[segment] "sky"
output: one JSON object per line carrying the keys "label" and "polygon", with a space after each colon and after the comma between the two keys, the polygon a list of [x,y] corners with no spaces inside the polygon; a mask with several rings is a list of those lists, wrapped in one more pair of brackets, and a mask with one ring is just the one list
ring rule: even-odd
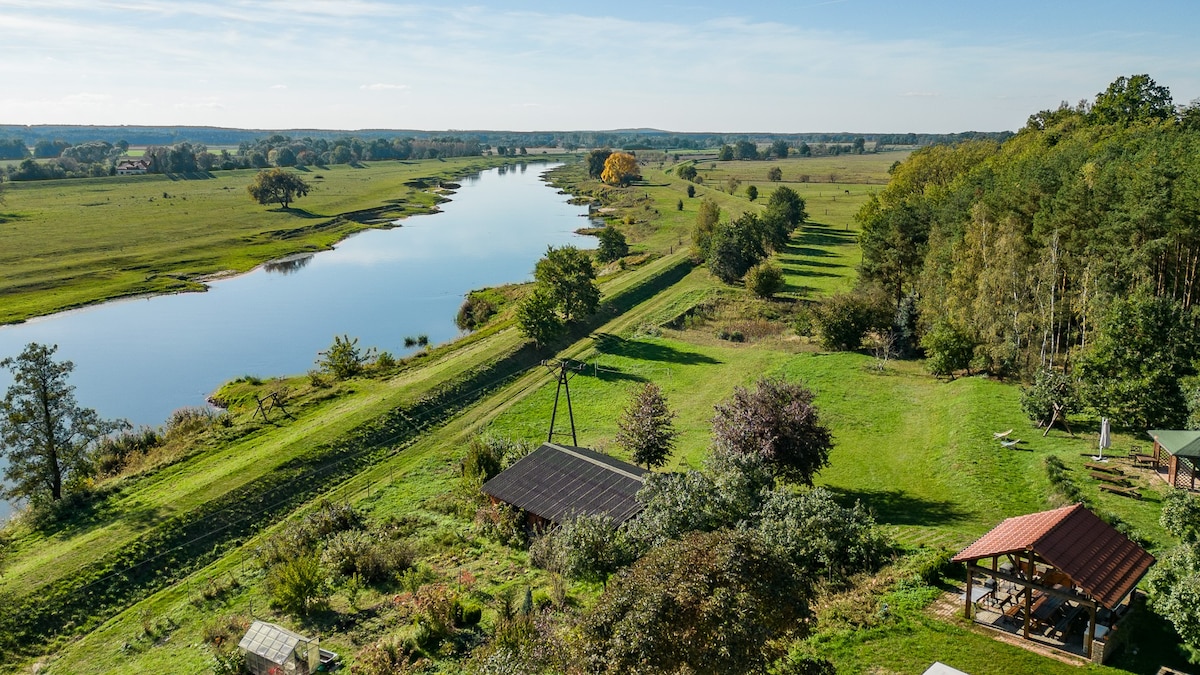
{"label": "sky", "polygon": [[1184,104],[1200,97],[1200,4],[1191,0],[1089,1],[797,0],[791,2],[521,1],[466,4],[353,0],[0,0],[0,124],[197,125],[263,129],[581,130],[647,128],[694,132],[841,132],[888,133],[1016,130],[1035,112],[1093,97],[1120,75],[1147,73]]}

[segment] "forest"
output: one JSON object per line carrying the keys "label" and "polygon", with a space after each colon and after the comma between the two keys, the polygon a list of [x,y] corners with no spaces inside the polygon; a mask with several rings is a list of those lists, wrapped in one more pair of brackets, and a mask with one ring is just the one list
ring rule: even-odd
{"label": "forest", "polygon": [[863,255],[859,294],[883,296],[896,311],[895,331],[919,342],[941,375],[973,370],[1030,381],[1043,371],[1068,375],[1058,403],[1112,417],[1115,424],[1135,428],[1180,426],[1188,420],[1194,360],[1200,351],[1194,328],[1200,266],[1200,169],[1194,160],[1200,147],[1200,110],[1194,105],[1175,108],[1169,90],[1145,75],[1119,78],[1091,101],[1034,114],[1017,134],[1002,143],[984,140],[922,149],[894,168],[891,182],[858,211]]}

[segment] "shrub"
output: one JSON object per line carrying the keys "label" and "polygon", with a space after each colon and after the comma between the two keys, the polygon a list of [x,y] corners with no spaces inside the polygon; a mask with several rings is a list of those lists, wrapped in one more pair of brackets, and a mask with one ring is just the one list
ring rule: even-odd
{"label": "shrub", "polygon": [[969,369],[975,343],[963,332],[946,320],[940,320],[922,338],[920,342],[926,354],[926,366],[932,374],[938,377],[948,376],[952,379],[957,370]]}
{"label": "shrub", "polygon": [[324,572],[316,556],[309,554],[290,559],[271,568],[266,578],[266,584],[273,605],[289,613],[306,617],[310,610],[324,603],[328,594],[328,587]]}
{"label": "shrub", "polygon": [[763,262],[753,267],[747,272],[745,280],[746,288],[758,296],[764,298],[769,298],[784,289],[785,283],[782,269],[776,264],[769,262]]}
{"label": "shrub", "polygon": [[93,463],[96,473],[100,475],[112,475],[123,469],[134,456],[143,455],[160,445],[164,439],[155,428],[144,426],[134,430],[124,430],[115,435],[101,439],[93,452]]}
{"label": "shrub", "polygon": [[495,302],[480,291],[473,291],[467,295],[456,316],[455,322],[457,327],[463,330],[476,330],[487,322],[497,311],[497,306]]}
{"label": "shrub", "polygon": [[525,549],[528,545],[528,535],[526,531],[524,512],[520,509],[504,503],[499,503],[481,508],[476,515],[476,521],[483,535],[493,539],[504,545]]}
{"label": "shrub", "polygon": [[629,248],[624,234],[610,225],[607,225],[596,234],[599,244],[596,256],[598,261],[605,263],[617,260],[628,254]]}
{"label": "shrub", "polygon": [[376,368],[382,371],[390,370],[396,366],[396,359],[389,351],[381,351],[375,361]]}
{"label": "shrub", "polygon": [[820,338],[821,347],[829,350],[850,351],[859,349],[867,333],[873,330],[886,330],[890,325],[890,312],[874,297],[853,293],[832,295],[814,310],[813,315]]}
{"label": "shrub", "polygon": [[328,373],[338,380],[343,380],[360,374],[363,370],[364,364],[372,358],[374,349],[362,350],[358,345],[358,338],[352,338],[344,336],[335,336],[333,344],[325,351],[319,353],[318,364],[323,371]]}
{"label": "shrub", "polygon": [[412,566],[415,556],[411,548],[406,543],[359,530],[350,530],[337,533],[328,540],[321,555],[322,562],[332,571],[346,577],[358,576],[367,583],[376,583],[384,581]]}
{"label": "shrub", "polygon": [[165,437],[172,438],[204,431],[210,428],[218,413],[214,409],[206,407],[183,407],[172,412],[166,424]]}
{"label": "shrub", "polygon": [[1067,375],[1057,370],[1043,369],[1037,373],[1032,384],[1022,389],[1020,404],[1023,412],[1040,426],[1049,422],[1054,412],[1055,405],[1060,406],[1060,417],[1075,411],[1077,400],[1074,381]]}

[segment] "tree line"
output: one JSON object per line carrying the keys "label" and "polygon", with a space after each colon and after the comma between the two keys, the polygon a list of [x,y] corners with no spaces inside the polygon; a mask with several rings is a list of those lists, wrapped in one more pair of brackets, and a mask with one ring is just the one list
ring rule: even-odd
{"label": "tree line", "polygon": [[857,213],[863,257],[858,297],[875,297],[885,316],[898,317],[886,330],[894,334],[907,323],[907,339],[923,347],[936,374],[951,375],[964,369],[1032,380],[1041,370],[1067,374],[1072,396],[1061,399],[1111,417],[1122,426],[1181,426],[1188,415],[1187,395],[1200,351],[1195,306],[1200,297],[1200,155],[1200,110],[1195,105],[1176,108],[1168,89],[1144,74],[1119,78],[1092,100],[1035,113],[1018,133],[1001,143],[987,139],[921,149],[893,169],[891,183]]}
{"label": "tree line", "polygon": [[[334,165],[363,161],[431,159],[442,157],[477,156],[484,152],[477,142],[448,137],[427,139],[391,138],[362,139],[348,136],[330,140],[307,137],[295,139],[279,133],[253,141],[243,141],[233,153],[226,148],[212,153],[205,144],[185,141],[169,145],[154,145],[147,147],[141,159],[147,162],[147,173],[180,174],[252,168]],[[5,172],[9,180],[19,181],[116,175],[117,163],[126,158],[129,142],[90,141],[74,145],[61,141],[39,141],[31,152],[21,139],[0,139],[0,159],[22,159],[19,164],[7,166]]]}

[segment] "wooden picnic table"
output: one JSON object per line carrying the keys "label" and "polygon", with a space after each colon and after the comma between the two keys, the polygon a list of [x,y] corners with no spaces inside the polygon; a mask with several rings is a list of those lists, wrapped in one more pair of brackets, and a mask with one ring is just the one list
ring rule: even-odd
{"label": "wooden picnic table", "polygon": [[1118,476],[1094,471],[1089,475],[1093,478],[1102,482],[1123,487],[1131,487],[1132,483],[1126,478],[1122,476]]}
{"label": "wooden picnic table", "polygon": [[1141,500],[1141,494],[1136,488],[1130,487],[1123,487],[1106,483],[1102,483],[1098,486],[1101,490],[1120,495],[1129,497]]}
{"label": "wooden picnic table", "polygon": [[1124,473],[1121,469],[1114,466],[1097,462],[1085,462],[1085,467],[1092,470],[1117,475],[1124,475]]}

